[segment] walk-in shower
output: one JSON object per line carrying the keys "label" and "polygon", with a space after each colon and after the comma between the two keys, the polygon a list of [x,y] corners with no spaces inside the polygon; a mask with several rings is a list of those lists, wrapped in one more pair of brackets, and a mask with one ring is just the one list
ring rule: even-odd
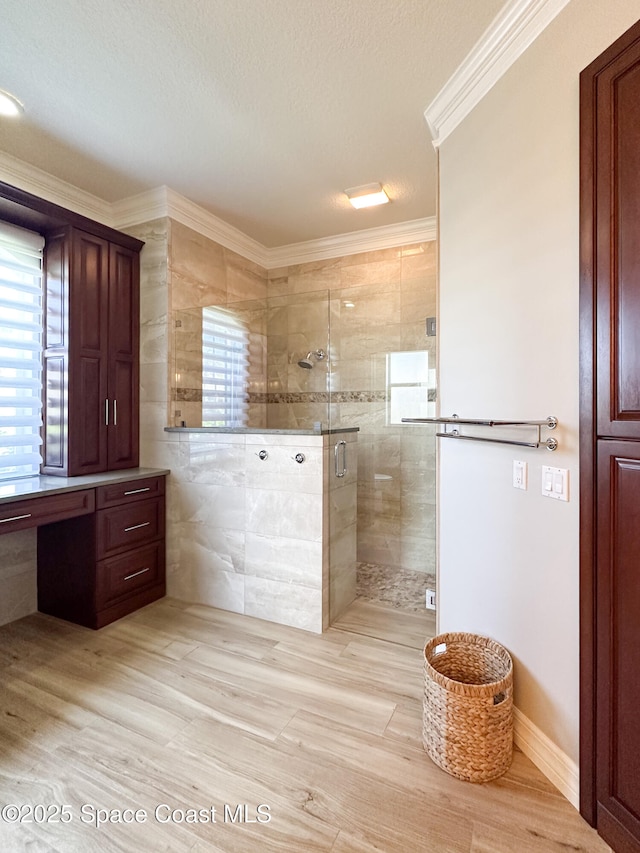
{"label": "walk-in shower", "polygon": [[[357,429],[357,500],[347,499],[345,489],[328,494],[323,514],[329,545],[329,573],[339,594],[331,597],[331,622],[340,616],[333,604],[342,600],[340,573],[332,570],[348,558],[358,561],[361,599],[425,614],[425,590],[435,588],[435,427],[402,423],[402,418],[435,416],[436,339],[424,320],[435,315],[435,244],[427,243],[371,255],[355,255],[329,263],[277,270],[264,298],[238,301],[212,309],[192,308],[175,312],[173,350],[175,369],[172,412],[176,425],[222,429],[228,424],[251,433],[263,429],[275,432],[274,442],[288,441],[290,435],[303,431],[330,435],[335,445],[337,431]],[[309,465],[297,465],[294,451],[284,458],[287,468],[270,478],[250,453],[248,467],[223,473],[234,485],[251,473],[264,478],[261,495],[266,505],[263,529],[251,532],[254,538],[270,537],[267,509],[273,506],[274,519],[282,512],[272,491],[296,475],[295,488],[304,496],[316,488],[307,476]],[[265,581],[273,582],[271,564],[261,569]],[[333,478],[333,455],[325,466]],[[350,552],[354,528],[357,551]],[[238,583],[239,575],[232,574],[231,583]],[[331,289],[321,287],[330,278]],[[323,452],[333,453],[333,444]]]}

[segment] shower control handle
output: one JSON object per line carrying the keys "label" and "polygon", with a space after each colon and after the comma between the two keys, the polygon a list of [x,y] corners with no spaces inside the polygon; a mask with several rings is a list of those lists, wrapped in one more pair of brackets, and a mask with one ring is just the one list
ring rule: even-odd
{"label": "shower control handle", "polygon": [[334,449],[334,464],[335,476],[339,478],[344,478],[347,472],[346,455],[347,446],[345,441],[343,440],[337,442]]}
{"label": "shower control handle", "polygon": [[267,451],[263,449],[256,453],[257,456],[263,461],[267,459],[268,457],[268,453]]}
{"label": "shower control handle", "polygon": [[306,458],[304,454],[300,452],[298,452],[293,458],[296,462],[300,464],[304,463]]}

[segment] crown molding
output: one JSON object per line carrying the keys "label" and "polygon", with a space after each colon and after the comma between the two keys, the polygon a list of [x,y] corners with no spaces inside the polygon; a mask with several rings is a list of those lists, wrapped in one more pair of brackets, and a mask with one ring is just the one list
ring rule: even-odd
{"label": "crown molding", "polygon": [[168,216],[167,186],[161,186],[115,202],[111,205],[114,227],[123,230],[150,221]]}
{"label": "crown molding", "polygon": [[438,147],[463,120],[567,4],[570,0],[511,0],[502,10],[449,80],[427,108],[424,114],[432,136],[434,146]]}
{"label": "crown molding", "polygon": [[19,159],[5,152],[0,152],[0,180],[55,204],[59,205],[113,228],[112,213],[112,205],[104,200]]}
{"label": "crown molding", "polygon": [[338,257],[345,255],[399,246],[436,239],[436,221],[434,217],[374,228],[313,240],[271,248],[265,246],[168,187],[163,186],[112,204],[114,227],[124,229],[165,216],[169,217],[267,269]]}
{"label": "crown molding", "polygon": [[0,180],[114,228],[122,230],[163,217],[169,217],[265,268],[269,269],[422,242],[436,240],[436,221],[433,217],[347,233],[273,248],[268,248],[165,185],[113,203],[107,202],[6,153],[0,151]]}
{"label": "crown molding", "polygon": [[391,225],[357,231],[268,249],[270,269],[364,252],[397,247],[410,244],[435,240],[437,235],[435,216]]}
{"label": "crown molding", "polygon": [[165,216],[175,220],[225,247],[262,266],[266,266],[268,251],[264,246],[167,186],[162,186],[116,202],[113,206],[116,227],[124,229]]}
{"label": "crown molding", "polygon": [[173,190],[167,187],[168,215],[186,226],[263,267],[267,267],[269,250],[260,243],[226,222]]}

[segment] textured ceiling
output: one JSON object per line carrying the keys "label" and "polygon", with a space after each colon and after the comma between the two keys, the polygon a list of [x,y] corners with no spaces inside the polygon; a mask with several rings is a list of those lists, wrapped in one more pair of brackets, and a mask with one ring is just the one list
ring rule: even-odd
{"label": "textured ceiling", "polygon": [[[24,101],[27,114],[18,122],[0,117],[0,149],[111,202],[160,185],[167,185],[269,247],[435,215],[436,159],[422,113],[497,14],[505,0],[107,0],[0,0],[0,85]],[[383,182],[394,202],[376,210],[352,211],[341,190],[376,181]]]}

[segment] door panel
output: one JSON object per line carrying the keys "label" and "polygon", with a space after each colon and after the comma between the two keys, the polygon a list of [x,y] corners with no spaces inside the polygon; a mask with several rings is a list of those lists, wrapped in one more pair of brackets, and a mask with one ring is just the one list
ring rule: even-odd
{"label": "door panel", "polygon": [[138,466],[138,433],[139,429],[138,414],[138,378],[136,366],[130,359],[125,358],[118,360],[111,360],[110,371],[110,386],[112,419],[108,431],[109,466],[111,470]]}
{"label": "door panel", "polygon": [[139,404],[139,275],[138,270],[139,258],[137,253],[116,245],[110,246],[109,317],[109,363],[108,376],[109,396],[112,408],[112,419],[108,432],[109,469],[115,469],[138,466],[139,422],[138,418]]}
{"label": "door panel", "polygon": [[640,327],[640,161],[640,56],[636,45],[632,51],[627,51],[598,75],[596,90],[597,125],[596,132],[596,235],[597,244],[598,436],[640,438],[640,338],[637,331]]}
{"label": "door panel", "polygon": [[105,401],[107,397],[108,305],[109,243],[100,238],[75,230],[72,234],[70,313],[69,404],[69,433],[73,438],[69,447],[69,476],[99,472],[107,469],[107,443],[105,427]]}
{"label": "door panel", "polygon": [[597,593],[598,697],[597,796],[599,804],[634,835],[640,838],[640,683],[638,676],[640,649],[640,443],[601,441],[598,445],[598,552]]}

